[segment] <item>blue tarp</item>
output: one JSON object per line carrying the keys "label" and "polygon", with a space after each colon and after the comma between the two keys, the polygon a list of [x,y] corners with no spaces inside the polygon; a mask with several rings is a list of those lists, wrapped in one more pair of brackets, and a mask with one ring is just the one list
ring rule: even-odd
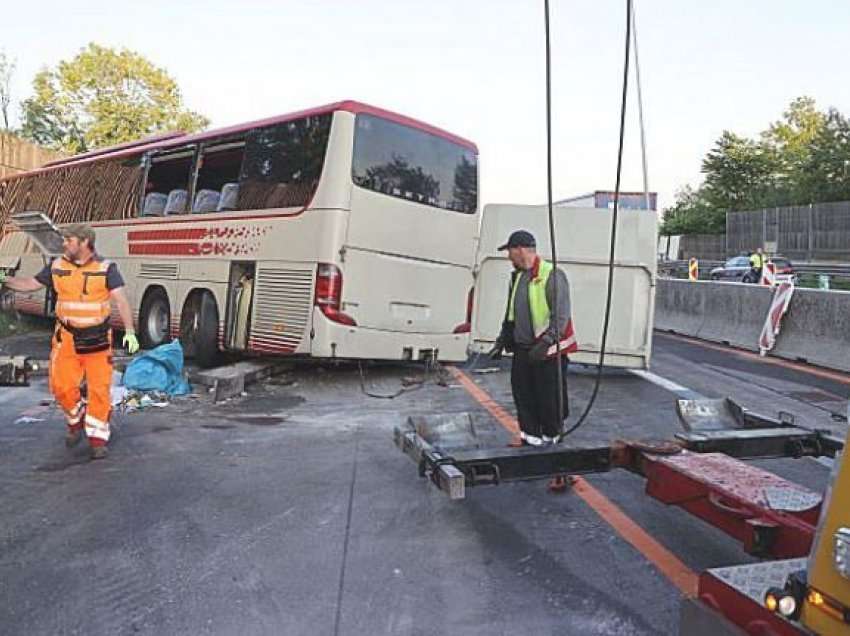
{"label": "blue tarp", "polygon": [[148,391],[161,391],[173,395],[181,395],[188,394],[191,389],[189,384],[183,377],[183,368],[184,356],[179,340],[175,340],[170,343],[161,345],[134,358],[124,372],[123,381],[124,386],[129,390]]}

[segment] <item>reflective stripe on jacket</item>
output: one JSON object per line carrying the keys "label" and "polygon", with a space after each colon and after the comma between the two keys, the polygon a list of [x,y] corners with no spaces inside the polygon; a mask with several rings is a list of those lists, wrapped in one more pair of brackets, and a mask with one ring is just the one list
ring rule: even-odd
{"label": "reflective stripe on jacket", "polygon": [[63,257],[54,260],[51,266],[52,283],[57,295],[56,316],[60,322],[71,327],[84,328],[102,324],[109,319],[111,310],[109,290],[107,286],[107,271],[110,265],[109,261],[93,258],[83,265],[73,264]]}

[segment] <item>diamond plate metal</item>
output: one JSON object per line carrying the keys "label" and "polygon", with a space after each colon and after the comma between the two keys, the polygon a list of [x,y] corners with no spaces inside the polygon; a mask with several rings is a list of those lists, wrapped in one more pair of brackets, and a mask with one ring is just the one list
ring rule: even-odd
{"label": "diamond plate metal", "polygon": [[706,572],[759,604],[763,602],[764,595],[769,587],[783,587],[788,576],[792,573],[806,568],[806,558],[773,561],[720,568],[710,569]]}
{"label": "diamond plate metal", "polygon": [[820,503],[821,496],[799,485],[788,481],[774,474],[719,453],[696,453],[684,451],[680,454],[656,458],[660,463],[664,463],[693,478],[722,490],[729,494],[762,507],[779,511],[800,512],[811,509]]}
{"label": "diamond plate metal", "polygon": [[764,491],[769,507],[777,511],[800,512],[808,510],[820,504],[822,500],[822,496],[816,493],[786,486],[780,487],[767,487]]}

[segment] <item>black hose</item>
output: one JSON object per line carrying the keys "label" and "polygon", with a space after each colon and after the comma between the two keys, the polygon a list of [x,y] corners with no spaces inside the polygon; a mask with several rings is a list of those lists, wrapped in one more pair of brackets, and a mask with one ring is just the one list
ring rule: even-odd
{"label": "black hose", "polygon": [[552,165],[551,99],[551,65],[550,40],[549,0],[544,0],[546,79],[546,132],[547,154],[547,197],[549,229],[552,261],[554,265],[554,274],[555,278],[553,288],[554,320],[556,332],[557,392],[557,422],[564,422],[563,383],[562,354],[560,345],[561,337],[558,297],[558,266],[553,208]]}
{"label": "black hose", "polygon": [[[631,24],[632,0],[626,0],[626,26],[625,49],[619,135],[614,203],[612,216],[610,249],[606,301],[599,359],[593,391],[588,403],[578,421],[559,436],[556,441],[559,442],[582,426],[594,406],[601,384],[612,302],[613,284],[619,202],[624,141],[625,122],[627,101],[629,68],[631,36]],[[546,0],[547,18],[547,84],[548,82],[548,0]],[[562,398],[562,385],[559,380],[558,391],[560,405]],[[552,226],[551,192],[550,194],[549,210],[550,218],[550,229]],[[554,258],[554,230],[552,233],[553,251]]]}

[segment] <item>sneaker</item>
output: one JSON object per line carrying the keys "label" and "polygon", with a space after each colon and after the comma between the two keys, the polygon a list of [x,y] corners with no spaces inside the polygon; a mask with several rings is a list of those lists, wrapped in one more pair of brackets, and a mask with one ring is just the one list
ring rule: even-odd
{"label": "sneaker", "polygon": [[90,456],[92,460],[97,460],[106,458],[107,454],[107,450],[106,446],[93,446],[90,450]]}
{"label": "sneaker", "polygon": [[65,436],[65,444],[66,448],[72,448],[78,444],[81,440],[83,435],[82,427],[74,429],[68,429]]}
{"label": "sneaker", "polygon": [[536,436],[528,434],[524,434],[523,439],[527,444],[535,447],[539,447],[543,445],[542,439]]}

